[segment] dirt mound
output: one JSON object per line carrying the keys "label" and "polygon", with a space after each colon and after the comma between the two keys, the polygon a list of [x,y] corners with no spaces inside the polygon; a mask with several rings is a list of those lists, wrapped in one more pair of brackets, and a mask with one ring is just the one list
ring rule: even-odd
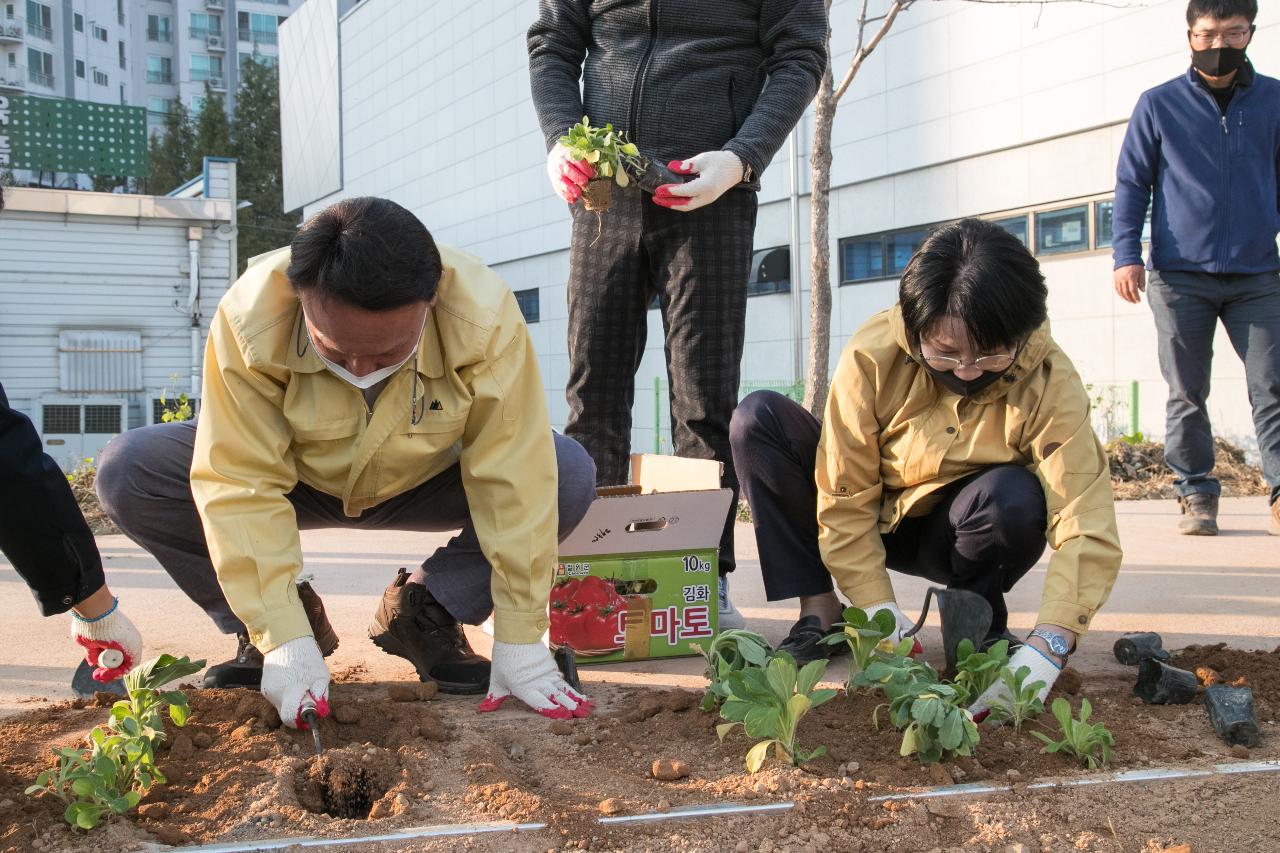
{"label": "dirt mound", "polygon": [[[871,725],[877,696],[841,696],[817,709],[800,724],[800,742],[804,747],[827,746],[829,754],[802,768],[772,766],[753,776],[743,771],[748,740],[739,729],[720,743],[714,730],[719,717],[696,710],[696,693],[592,684],[599,711],[589,719],[553,722],[514,708],[478,716],[471,698],[401,703],[387,700],[387,684],[334,684],[332,702],[345,713],[320,721],[325,756],[312,758],[310,734],[283,728],[260,695],[235,690],[188,690],[193,714],[180,747],[163,750],[159,762],[172,784],[154,788],[137,811],[87,835],[64,827],[60,801],[25,797],[21,791],[51,760],[50,747],[77,744],[106,711],[92,707],[55,706],[0,722],[0,851],[134,852],[142,841],[189,844],[297,836],[340,837],[394,832],[408,827],[501,820],[548,823],[548,829],[517,835],[478,836],[464,842],[471,851],[619,850],[680,851],[770,850],[990,850],[1161,850],[1182,842],[1197,850],[1215,849],[1225,832],[1239,842],[1234,849],[1280,849],[1280,831],[1266,805],[1280,796],[1280,774],[1052,791],[1029,789],[1026,784],[1045,776],[1075,778],[1084,773],[1066,758],[1044,754],[1030,731],[1056,727],[1047,715],[1021,732],[984,728],[976,756],[927,768],[899,755],[901,733]],[[1088,697],[1118,739],[1112,766],[1126,769],[1172,764],[1201,767],[1231,759],[1228,748],[1214,738],[1202,706],[1148,707],[1133,704],[1130,681],[1097,678],[1064,685]],[[1243,671],[1259,692],[1264,741],[1252,758],[1280,758],[1271,703],[1278,685],[1275,657],[1208,647],[1181,653],[1178,663],[1221,664],[1224,677]],[[714,823],[603,825],[597,819],[605,812],[625,815],[714,803],[758,803],[794,801],[790,813],[716,819]],[[1014,789],[985,799],[876,801],[874,797],[958,782],[984,782]],[[448,839],[360,847],[376,853],[455,850],[464,843]],[[678,762],[687,776],[665,781],[653,776],[654,762]]]}
{"label": "dirt mound", "polygon": [[[1158,442],[1141,442],[1133,444],[1118,439],[1107,445],[1114,496],[1121,500],[1177,498],[1177,492],[1173,485],[1174,475],[1164,463],[1164,445]],[[1221,481],[1222,495],[1227,497],[1264,496],[1270,494],[1259,467],[1247,463],[1244,451],[1221,438],[1214,438],[1215,462],[1214,475]]]}

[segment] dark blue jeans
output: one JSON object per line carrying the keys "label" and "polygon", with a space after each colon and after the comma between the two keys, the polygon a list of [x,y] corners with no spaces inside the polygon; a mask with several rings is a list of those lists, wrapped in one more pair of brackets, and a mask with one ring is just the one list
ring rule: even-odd
{"label": "dark blue jeans", "polygon": [[1177,477],[1175,484],[1181,496],[1196,493],[1220,494],[1220,482],[1212,476],[1214,461],[1213,438],[1205,401],[1209,394],[1214,333],[1220,319],[1235,350],[1244,363],[1248,391],[1265,480],[1270,488],[1272,503],[1280,497],[1280,273],[1248,274],[1215,274],[1181,271],[1152,271],[1149,282],[1149,299],[1158,331],[1160,367],[1170,390],[1167,406],[1165,460]]}

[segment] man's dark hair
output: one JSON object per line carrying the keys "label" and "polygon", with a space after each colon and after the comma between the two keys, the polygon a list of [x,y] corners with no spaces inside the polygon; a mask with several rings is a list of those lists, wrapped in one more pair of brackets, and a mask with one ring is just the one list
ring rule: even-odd
{"label": "man's dark hair", "polygon": [[360,197],[341,200],[307,220],[291,242],[292,256],[286,274],[295,291],[310,290],[369,311],[383,311],[434,298],[442,272],[442,260],[431,234],[414,214],[391,200],[373,197]]}
{"label": "man's dark hair", "polygon": [[1258,12],[1258,3],[1254,0],[1190,0],[1187,10],[1187,23],[1189,28],[1194,26],[1196,21],[1205,17],[1222,20],[1237,16],[1243,16],[1252,24],[1256,19]]}
{"label": "man's dark hair", "polygon": [[1047,313],[1047,289],[1037,261],[1019,239],[995,223],[976,219],[965,219],[934,230],[909,262],[900,281],[899,300],[906,328],[914,346],[939,320],[949,315],[960,319],[977,349],[987,352],[1015,346],[1046,321]]}

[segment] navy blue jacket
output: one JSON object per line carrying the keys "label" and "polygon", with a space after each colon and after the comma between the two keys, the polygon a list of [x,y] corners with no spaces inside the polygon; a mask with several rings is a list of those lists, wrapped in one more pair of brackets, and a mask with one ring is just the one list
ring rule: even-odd
{"label": "navy blue jacket", "polygon": [[1114,213],[1113,255],[1116,267],[1142,263],[1141,236],[1148,204],[1152,204],[1152,220],[1150,269],[1196,271],[1212,273],[1260,273],[1280,269],[1276,240],[1280,225],[1280,80],[1256,74],[1251,85],[1238,85],[1224,115],[1211,93],[1199,83],[1195,70],[1142,94],[1131,118],[1118,163]]}

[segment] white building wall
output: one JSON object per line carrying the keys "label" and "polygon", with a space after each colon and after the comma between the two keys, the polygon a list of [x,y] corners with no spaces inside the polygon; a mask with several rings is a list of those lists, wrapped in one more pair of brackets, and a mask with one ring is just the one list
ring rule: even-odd
{"label": "white building wall", "polygon": [[191,360],[188,270],[188,226],[200,227],[200,357],[210,321],[234,271],[234,241],[226,239],[234,202],[125,196],[32,189],[9,189],[0,219],[0,378],[13,407],[34,416],[39,397],[59,393],[58,332],[68,329],[112,329],[138,331],[142,336],[143,390],[124,395],[130,399],[130,426],[145,424],[148,395],[168,389],[171,395],[190,391]]}
{"label": "white building wall", "polygon": [[[1125,122],[1140,92],[1182,73],[1188,64],[1183,0],[1167,0],[1129,9],[1089,4],[985,4],[940,0],[907,10],[863,68],[841,105],[835,122],[831,224],[833,285],[839,276],[838,239],[966,216],[1045,207],[1110,193]],[[543,144],[529,93],[525,31],[537,13],[534,0],[479,4],[455,0],[423,4],[401,0],[364,0],[340,20],[342,190],[308,204],[307,214],[340,197],[370,194],[392,198],[416,212],[440,240],[474,252],[499,270],[515,290],[540,287],[541,321],[533,326],[555,424],[564,424],[567,363],[564,283],[568,275],[569,214],[547,185]],[[1091,384],[1140,382],[1140,427],[1149,434],[1162,434],[1165,389],[1156,364],[1154,331],[1148,308],[1121,303],[1112,292],[1109,249],[1043,258],[1056,335]],[[743,381],[790,381],[794,378],[792,297],[785,294],[750,299]],[[1210,406],[1218,431],[1241,440],[1252,436],[1240,363],[1221,339]],[[832,365],[848,337],[866,317],[894,301],[896,279],[833,288]],[[756,247],[784,246],[789,240],[786,148],[764,176]],[[647,352],[637,378],[634,444],[640,450],[654,447],[653,378],[663,375],[661,323],[651,311]],[[1252,58],[1262,73],[1280,74],[1280,22],[1264,4]],[[837,73],[848,67],[858,2],[837,0],[831,9]],[[802,328],[808,328],[808,209],[801,199]],[[801,194],[806,193],[811,114],[799,127]],[[286,172],[308,164],[286,162]]]}

